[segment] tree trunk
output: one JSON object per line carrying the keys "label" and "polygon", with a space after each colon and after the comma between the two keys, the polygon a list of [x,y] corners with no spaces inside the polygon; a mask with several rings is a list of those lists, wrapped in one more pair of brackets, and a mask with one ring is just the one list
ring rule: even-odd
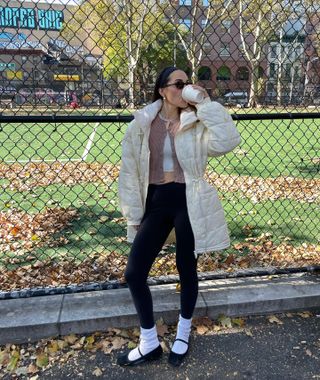
{"label": "tree trunk", "polygon": [[255,62],[255,63],[252,64],[252,72],[250,84],[249,101],[248,103],[249,107],[253,107],[253,108],[257,106],[257,96],[259,88],[259,81],[258,83],[259,76],[259,64]]}
{"label": "tree trunk", "polygon": [[191,62],[191,79],[192,83],[196,83],[197,78],[196,69],[196,65],[193,59]]}
{"label": "tree trunk", "polygon": [[128,73],[129,95],[129,99],[128,108],[134,108],[134,75],[135,65],[133,65],[129,63],[128,68]]}
{"label": "tree trunk", "polygon": [[279,65],[277,77],[277,87],[276,85],[277,91],[277,105],[280,106],[281,106],[282,102],[282,64],[283,63],[279,62]]}

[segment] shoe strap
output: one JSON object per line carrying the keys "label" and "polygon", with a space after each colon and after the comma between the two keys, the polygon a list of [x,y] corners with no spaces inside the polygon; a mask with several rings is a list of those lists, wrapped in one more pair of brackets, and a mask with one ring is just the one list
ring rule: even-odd
{"label": "shoe strap", "polygon": [[145,356],[141,353],[139,346],[138,347],[138,351],[140,355],[140,357],[141,357]]}
{"label": "shoe strap", "polygon": [[176,338],[174,342],[179,341],[180,341],[186,344],[187,345],[188,345],[190,344],[186,341],[182,339],[178,338],[177,339]]}

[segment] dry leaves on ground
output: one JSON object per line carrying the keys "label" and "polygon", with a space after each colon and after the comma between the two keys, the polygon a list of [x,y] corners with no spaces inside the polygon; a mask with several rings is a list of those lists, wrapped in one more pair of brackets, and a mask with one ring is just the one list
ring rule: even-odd
{"label": "dry leaves on ground", "polygon": [[[73,359],[76,360],[79,355],[84,352],[88,354],[93,361],[95,358],[95,354],[100,351],[107,355],[119,349],[133,349],[138,345],[140,332],[138,328],[131,329],[109,328],[105,331],[85,336],[77,335],[73,334],[52,339],[44,339],[35,343],[23,344],[8,344],[0,347],[0,377],[5,374],[9,374],[13,378],[21,378],[38,379],[42,372],[50,368],[57,363],[61,366]],[[192,334],[199,335],[205,335],[226,334],[242,332],[250,337],[254,337],[254,330],[247,326],[246,322],[246,318],[231,318],[221,314],[215,321],[207,317],[194,317],[192,323]],[[176,332],[176,325],[166,325],[162,318],[156,322],[157,326],[158,334],[161,338],[161,344],[165,352],[169,352],[171,345],[174,340]],[[303,318],[308,318],[315,315],[308,311],[304,311],[296,314],[286,312],[285,316],[289,318],[297,316]],[[267,317],[268,321],[273,324],[280,325],[284,323],[277,315],[272,315]],[[96,366],[92,372],[93,377],[100,377],[104,371]],[[311,351],[305,354],[309,356],[312,355]]]}
{"label": "dry leaves on ground", "polygon": [[[0,254],[4,254],[7,252],[14,252],[15,257],[11,263],[19,263],[19,256],[23,256],[28,252],[35,248],[45,245],[49,247],[53,247],[63,245],[68,242],[67,238],[63,237],[54,240],[53,235],[58,232],[71,225],[71,221],[77,217],[77,211],[70,208],[47,208],[43,211],[36,214],[29,214],[25,212],[14,209],[6,212],[0,212]],[[28,261],[33,259],[24,257],[23,262]]]}
{"label": "dry leaves on ground", "polygon": [[[67,253],[62,254],[57,248],[55,258],[40,259],[34,254],[35,248],[68,246],[68,234],[55,238],[54,236],[71,225],[72,220],[79,218],[76,210],[71,208],[47,208],[37,214],[32,215],[10,207],[6,212],[0,212],[0,280],[2,291],[25,288],[79,284],[114,280],[123,281],[123,274],[127,257],[120,252],[107,252],[103,247],[97,252],[86,253],[87,257],[81,261]],[[252,237],[252,227],[246,224],[242,231],[248,236],[244,242],[233,245],[231,253],[219,253],[200,255],[198,268],[200,272],[221,270],[231,272],[235,270],[265,266],[282,267],[314,265],[320,265],[320,245],[303,243],[299,246],[293,246],[287,237],[279,244],[274,244],[271,234],[263,234],[257,237]],[[83,182],[102,181],[107,186],[115,181],[118,175],[118,167],[104,164],[77,162],[60,163],[30,163],[26,165],[14,164],[10,165],[0,164],[0,178],[5,178],[9,180],[8,188],[16,190],[27,190],[35,186],[45,186],[52,183],[73,184]],[[259,200],[292,197],[297,200],[306,202],[319,200],[320,180],[309,180],[286,178],[263,179],[259,178],[220,175],[210,172],[207,179],[223,191],[240,191],[246,196]],[[174,254],[159,255],[149,274],[155,277],[162,275],[177,274]],[[123,222],[124,218],[114,218],[109,221],[118,224]],[[115,236],[115,243],[123,242],[124,236]],[[94,237],[96,230],[89,228],[88,233]],[[99,218],[99,222],[104,223],[107,217],[104,215]]]}
{"label": "dry leaves on ground", "polygon": [[[31,163],[23,165],[18,163],[8,165],[0,162],[0,178],[6,179],[9,183],[6,185],[9,189],[19,191],[27,191],[39,186],[47,186],[53,184],[73,185],[79,183],[93,182],[104,183],[107,190],[112,183],[117,180],[119,172],[119,166],[108,164],[77,162]],[[320,179],[308,179],[289,177],[266,178],[235,175],[222,175],[209,170],[205,176],[208,182],[214,185],[222,192],[239,192],[244,196],[256,203],[260,201],[282,199],[292,199],[303,202],[314,202],[319,203],[320,199]]]}
{"label": "dry leaves on ground", "polygon": [[[23,345],[10,344],[0,347],[0,374],[9,373],[13,376],[18,378],[21,376],[39,376],[43,370],[50,368],[57,362],[62,364],[67,362],[71,358],[76,359],[80,352],[88,352],[88,354],[94,354],[99,350],[108,355],[114,351],[125,348],[132,349],[138,345],[140,332],[138,328],[130,329],[109,328],[103,332],[97,332],[91,335],[85,336],[81,336],[73,334],[66,336],[53,339],[42,340],[36,343],[23,344]],[[229,329],[239,326],[239,321],[241,320],[241,326],[245,325],[244,319],[231,319],[222,315],[215,322],[207,317],[194,318],[193,321],[194,332],[201,335],[211,335],[214,333],[226,331]],[[162,346],[167,353],[171,344],[173,342],[176,331],[176,326],[170,326],[165,323],[162,318],[156,322],[158,335],[161,339]],[[94,376],[98,377],[102,375],[101,369],[97,366],[92,373]],[[228,319],[229,323],[225,323]]]}
{"label": "dry leaves on ground", "polygon": [[[59,257],[59,259],[47,259],[41,261],[31,257],[31,264],[23,265],[14,269],[9,269],[4,266],[0,267],[0,275],[1,291],[8,291],[18,289],[51,286],[60,286],[101,282],[116,280],[120,283],[124,282],[124,272],[127,261],[127,255],[114,251],[108,252],[102,251],[89,254],[82,262],[76,262],[72,259],[67,257]],[[250,238],[248,242],[238,243],[233,246],[235,252],[227,254],[225,252],[200,255],[198,261],[198,272],[213,272],[217,271],[232,272],[259,267],[278,267],[282,268],[320,265],[320,246],[313,244],[306,244],[296,247],[286,242],[276,245],[271,241],[269,236],[263,235],[255,239]],[[151,277],[178,275],[175,254],[164,251],[156,260],[150,272]],[[7,258],[8,264],[12,260],[18,260]]]}
{"label": "dry leaves on ground", "polygon": [[77,162],[67,162],[39,163],[31,162],[23,165],[18,163],[16,163],[9,165],[0,163],[0,178],[8,180],[8,184],[6,185],[10,190],[21,191],[29,191],[37,187],[48,186],[54,184],[75,185],[73,184],[92,182],[99,182],[108,183],[108,179],[116,179],[118,176],[119,168],[115,165],[95,163]]}
{"label": "dry leaves on ground", "polygon": [[220,191],[241,192],[246,197],[255,203],[268,200],[287,199],[292,199],[299,202],[318,203],[320,202],[320,179],[307,179],[281,176],[273,178],[266,178],[246,176],[226,175],[220,175],[214,172],[209,172],[205,175],[208,182],[216,186]]}

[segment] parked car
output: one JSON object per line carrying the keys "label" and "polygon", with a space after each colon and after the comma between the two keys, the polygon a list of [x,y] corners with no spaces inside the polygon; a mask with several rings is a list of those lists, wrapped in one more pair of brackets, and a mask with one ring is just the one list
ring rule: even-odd
{"label": "parked car", "polygon": [[19,88],[18,94],[19,94],[25,97],[30,96],[32,94],[32,90],[28,88],[21,88],[20,90]]}
{"label": "parked car", "polygon": [[246,91],[232,91],[234,92],[229,92],[224,95],[224,103],[225,105],[236,106],[241,108],[249,106],[248,105],[248,95]]}
{"label": "parked car", "polygon": [[16,88],[11,86],[0,86],[0,95],[1,97],[6,96],[14,96],[17,92]]}

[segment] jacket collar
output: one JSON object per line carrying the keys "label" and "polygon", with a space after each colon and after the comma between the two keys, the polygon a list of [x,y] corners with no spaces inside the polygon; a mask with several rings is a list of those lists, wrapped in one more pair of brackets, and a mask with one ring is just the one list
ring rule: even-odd
{"label": "jacket collar", "polygon": [[153,121],[160,110],[162,106],[162,100],[160,99],[156,101],[139,110],[134,113],[134,117],[136,121],[138,126],[145,131],[147,127],[151,125],[152,121]]}
{"label": "jacket collar", "polygon": [[[156,101],[139,110],[134,113],[134,117],[137,122],[138,126],[145,131],[151,124],[157,115],[160,110],[162,106],[162,100],[160,99]],[[179,130],[185,129],[196,121],[197,121],[197,117],[195,112],[189,110],[187,111],[182,111],[180,116],[180,120],[181,124]]]}

